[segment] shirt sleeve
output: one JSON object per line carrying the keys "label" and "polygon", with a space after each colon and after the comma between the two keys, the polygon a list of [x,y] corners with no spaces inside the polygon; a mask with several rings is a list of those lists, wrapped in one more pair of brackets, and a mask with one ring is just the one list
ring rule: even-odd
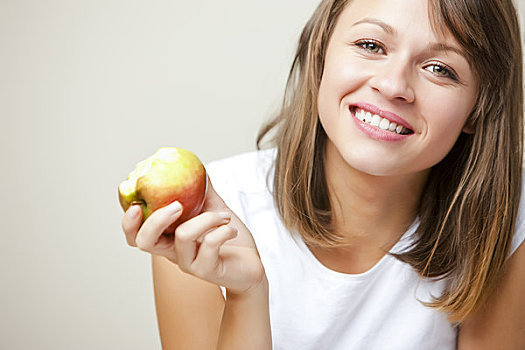
{"label": "shirt sleeve", "polygon": [[[210,162],[205,165],[208,174],[215,190],[233,212],[238,216],[240,220],[246,223],[247,215],[246,208],[248,204],[245,198],[247,193],[253,194],[262,192],[266,193],[267,188],[266,186],[267,174],[273,163],[276,153],[275,149],[263,150],[265,151],[249,152],[240,154],[227,158]],[[226,300],[226,289],[221,286],[221,290]]]}
{"label": "shirt sleeve", "polygon": [[[237,189],[233,184],[235,183],[234,177],[236,164],[235,159],[227,159],[225,160],[213,161],[205,164],[205,167],[211,182],[218,195],[223,199],[226,204],[231,209],[242,219],[242,213],[240,209],[239,204]],[[226,287],[220,286],[221,291],[225,300],[226,300]]]}

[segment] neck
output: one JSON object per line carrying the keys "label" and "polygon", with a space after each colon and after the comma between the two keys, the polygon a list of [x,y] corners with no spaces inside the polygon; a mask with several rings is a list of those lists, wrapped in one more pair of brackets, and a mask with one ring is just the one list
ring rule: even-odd
{"label": "neck", "polygon": [[390,176],[378,176],[367,174],[352,167],[345,161],[332,143],[328,141],[325,162],[325,170],[330,196],[330,201],[333,213],[333,222],[335,230],[347,238],[347,243],[353,249],[390,249],[399,239],[416,217],[421,195],[428,176],[428,171],[412,174],[406,174]]}

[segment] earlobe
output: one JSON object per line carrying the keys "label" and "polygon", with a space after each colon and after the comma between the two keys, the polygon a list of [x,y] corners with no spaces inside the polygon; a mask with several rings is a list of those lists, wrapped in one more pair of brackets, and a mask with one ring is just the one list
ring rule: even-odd
{"label": "earlobe", "polygon": [[467,134],[474,134],[474,131],[475,129],[471,122],[468,122],[468,120],[461,131]]}

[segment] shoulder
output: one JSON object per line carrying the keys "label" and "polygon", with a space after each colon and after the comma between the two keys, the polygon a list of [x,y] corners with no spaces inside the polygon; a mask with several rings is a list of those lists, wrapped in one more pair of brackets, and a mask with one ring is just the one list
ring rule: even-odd
{"label": "shoulder", "polygon": [[[265,234],[259,234],[262,230],[266,232],[267,225],[256,225],[253,221],[272,211],[273,202],[270,193],[274,162],[277,151],[273,148],[271,149],[244,153],[218,160],[211,161],[205,165],[210,180],[215,190],[228,206],[241,220],[249,229],[255,241],[260,254],[262,254],[265,238]],[[226,290],[222,287],[223,298],[226,298]]]}
{"label": "shoulder", "polygon": [[272,170],[276,152],[275,148],[270,149],[244,153],[218,160],[212,161],[206,164],[206,170],[214,187],[220,195],[224,191],[239,191],[245,193],[254,193],[266,191],[270,184],[271,178],[269,175]]}
{"label": "shoulder", "polygon": [[471,315],[460,327],[458,342],[458,349],[518,349],[525,341],[525,334],[522,329],[525,322],[525,315],[522,311],[525,307],[525,300],[522,296],[525,292],[525,246],[523,242],[525,238],[525,180],[523,177],[519,206],[511,246],[510,257],[496,289],[489,297],[484,306]]}
{"label": "shoulder", "polygon": [[[507,265],[495,290],[489,297],[484,306],[478,310],[461,325],[458,340],[458,349],[522,349],[522,345],[525,344],[525,333],[522,328],[525,323],[525,298],[521,297],[525,294],[525,244],[515,247],[515,252],[508,260]],[[516,232],[522,237],[524,232]]]}

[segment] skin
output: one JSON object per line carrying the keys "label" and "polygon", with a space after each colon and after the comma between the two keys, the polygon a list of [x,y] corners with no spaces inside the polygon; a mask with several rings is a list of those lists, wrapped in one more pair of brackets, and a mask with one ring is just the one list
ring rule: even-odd
{"label": "skin", "polygon": [[[337,231],[347,237],[347,246],[335,249],[310,247],[316,257],[327,266],[340,272],[359,273],[369,269],[392,247],[415,218],[420,197],[430,168],[446,156],[465,127],[467,118],[474,106],[478,89],[475,75],[452,35],[440,39],[431,29],[426,2],[414,0],[358,0],[353,2],[341,13],[328,46],[318,100],[320,122],[329,137],[326,152],[326,172]],[[399,116],[409,123],[414,133],[402,141],[378,140],[362,132],[355,124],[350,107],[358,103],[370,104]],[[434,50],[438,43],[452,48],[446,51]]]}
{"label": "skin", "polygon": [[[163,349],[189,348],[194,349],[271,349],[271,338],[269,314],[268,282],[253,239],[247,228],[216,193],[210,181],[202,213],[176,227],[174,235],[162,235],[164,231],[182,215],[183,209],[179,203],[175,202],[156,211],[141,225],[142,213],[137,205],[130,206],[122,221],[127,243],[153,255],[155,295],[157,304],[159,327]],[[218,285],[226,286],[227,290],[227,301],[225,302]],[[208,337],[194,335],[197,328],[202,336],[208,333]]]}
{"label": "skin", "polygon": [[[348,273],[362,273],[374,265],[414,219],[419,199],[430,167],[443,159],[461,132],[468,132],[465,123],[474,103],[477,87],[473,73],[465,59],[455,51],[440,52],[428,49],[428,43],[439,41],[430,28],[425,1],[409,0],[355,0],[342,12],[329,44],[319,98],[319,117],[329,137],[326,153],[326,174],[334,211],[336,228],[347,237],[347,246],[337,249],[311,249],[321,262],[332,269]],[[156,302],[163,349],[271,349],[267,280],[250,232],[215,192],[210,184],[203,213],[180,225],[175,232],[175,238],[162,236],[162,232],[180,217],[182,210],[176,203],[156,211],[141,225],[141,210],[133,205],[123,217],[122,225],[128,244],[152,254]],[[525,244],[512,256],[497,293],[492,295],[484,308],[471,316],[460,329],[457,349],[518,349],[525,341],[524,323],[525,293]],[[412,125],[414,134],[405,140],[397,143],[379,141],[362,133],[352,121],[348,106],[357,102],[370,103],[400,116]],[[448,80],[435,65],[436,61],[445,64],[454,70],[459,82]],[[358,39],[375,39],[379,45],[355,45]],[[225,302],[217,285],[226,285],[228,297]],[[458,48],[455,42],[449,35],[444,44]],[[374,23],[354,24],[366,18],[374,18]]]}
{"label": "skin", "polygon": [[[467,118],[474,106],[478,89],[475,76],[456,41],[449,35],[441,41],[431,29],[426,2],[415,0],[377,0],[353,1],[340,15],[327,49],[324,69],[318,100],[320,120],[330,140],[347,164],[360,172],[377,176],[396,176],[419,173],[423,178],[429,168],[444,158],[463,129]],[[411,124],[415,133],[404,141],[397,142],[377,141],[360,132],[351,121],[349,105],[364,102],[397,114]],[[436,43],[447,45],[459,51],[436,51],[431,48]],[[439,65],[444,65],[458,77],[459,83],[444,74]]]}
{"label": "skin", "polygon": [[488,350],[493,349],[516,350],[522,349],[525,342],[525,300],[525,277],[525,244],[522,243],[508,261],[508,264],[497,289],[482,308],[473,314],[461,325],[458,340],[458,350]]}

